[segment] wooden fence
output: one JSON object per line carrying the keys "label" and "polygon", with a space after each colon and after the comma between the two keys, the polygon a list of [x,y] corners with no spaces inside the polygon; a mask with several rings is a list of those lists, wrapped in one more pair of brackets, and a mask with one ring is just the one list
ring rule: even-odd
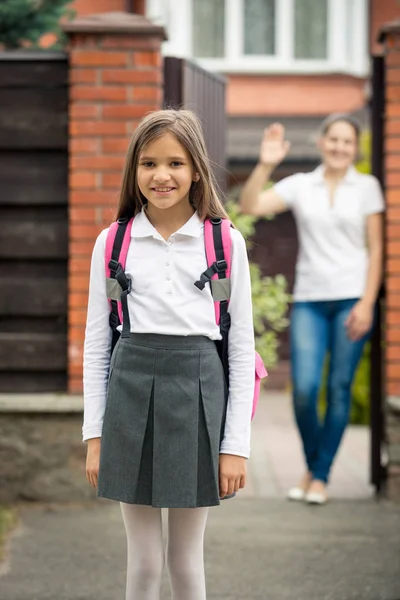
{"label": "wooden fence", "polygon": [[1,53],[0,58],[0,287],[0,392],[36,392],[66,390],[67,356],[67,270],[68,248],[68,63],[65,54],[34,53]]}

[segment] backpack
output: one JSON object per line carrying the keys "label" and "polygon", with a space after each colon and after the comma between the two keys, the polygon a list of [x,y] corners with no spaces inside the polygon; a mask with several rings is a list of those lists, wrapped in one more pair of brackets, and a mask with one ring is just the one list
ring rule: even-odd
{"label": "backpack", "polygon": [[[220,329],[222,339],[215,342],[223,367],[228,386],[229,384],[228,343],[230,324],[230,316],[228,310],[230,294],[231,251],[231,238],[230,234],[231,224],[228,219],[214,218],[204,220],[204,229],[205,249],[208,268],[194,284],[201,290],[209,283],[214,301],[215,316],[216,322]],[[131,290],[131,281],[125,274],[126,259],[131,238],[131,229],[134,218],[120,218],[110,226],[107,236],[105,251],[106,288],[110,309],[109,323],[112,331],[111,353],[121,335],[117,328],[124,323],[124,314],[128,315],[127,297]],[[253,403],[251,419],[253,419],[257,406],[260,393],[261,379],[268,375],[261,357],[256,351],[255,356],[255,377]],[[129,318],[125,318],[125,322],[129,322]]]}

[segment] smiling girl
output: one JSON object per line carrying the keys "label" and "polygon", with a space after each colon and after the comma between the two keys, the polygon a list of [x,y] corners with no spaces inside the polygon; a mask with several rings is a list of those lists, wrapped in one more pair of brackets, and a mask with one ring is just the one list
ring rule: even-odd
{"label": "smiling girl", "polygon": [[105,274],[105,249],[107,229],[99,235],[93,251],[84,353],[84,413],[83,438],[87,443],[86,477],[100,495],[120,502],[128,543],[128,558],[126,600],[159,600],[164,554],[160,508],[168,508],[168,534],[167,561],[174,600],[202,600],[206,599],[203,553],[203,541],[209,506],[214,506],[244,487],[246,480],[246,463],[250,450],[250,424],[254,387],[254,344],[249,267],[244,239],[236,229],[231,231],[232,242],[229,349],[229,391],[215,342],[222,337],[215,319],[214,300],[208,286],[201,290],[193,284],[207,268],[204,238],[204,219],[227,216],[217,193],[199,121],[190,111],[167,110],[153,113],[141,121],[133,136],[128,152],[117,218],[134,218],[125,271],[132,284],[127,300],[128,314],[124,313],[123,332],[110,358],[111,336]]}
{"label": "smiling girl", "polygon": [[[327,484],[330,470],[349,419],[352,381],[366,341],[373,325],[374,307],[382,279],[382,214],[384,207],[382,192],[376,177],[359,173],[353,166],[357,154],[360,130],[358,124],[349,115],[331,115],[322,125],[319,145],[323,163],[313,172],[296,174],[284,179],[268,190],[263,189],[272,172],[288,153],[290,145],[285,139],[284,128],[279,124],[272,125],[265,130],[258,164],[243,189],[241,197],[242,211],[258,216],[271,215],[292,209],[297,224],[299,244],[291,321],[291,361],[294,411],[304,448],[307,470],[297,486],[289,491],[288,498],[321,505],[327,501]],[[318,420],[317,405],[325,357],[328,352],[330,356],[327,391],[327,410],[323,423]]]}

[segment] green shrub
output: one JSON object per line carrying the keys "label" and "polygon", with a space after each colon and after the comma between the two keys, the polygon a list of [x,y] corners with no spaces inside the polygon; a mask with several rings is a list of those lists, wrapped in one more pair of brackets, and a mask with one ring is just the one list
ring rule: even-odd
{"label": "green shrub", "polygon": [[71,18],[75,13],[66,7],[73,1],[71,0],[2,0],[0,3],[0,45],[7,49],[15,49],[27,46],[37,46],[40,39],[45,33],[54,33],[59,41],[54,45],[57,47],[61,46],[65,40],[60,24],[61,18]]}
{"label": "green shrub", "polygon": [[[257,264],[250,262],[250,271],[252,287],[253,317],[256,343],[256,347],[267,367],[273,367],[278,361],[278,352],[279,342],[276,335],[288,327],[288,320],[286,316],[289,302],[291,298],[287,291],[287,283],[284,275],[278,275],[274,277],[263,277]],[[257,218],[241,213],[238,204],[232,200],[227,203],[226,208],[232,222],[245,238],[247,247],[251,247],[250,239],[254,234]]]}
{"label": "green shrub", "polygon": [[15,513],[9,508],[3,505],[0,505],[0,562],[5,558],[5,544],[7,537],[10,532],[15,526],[17,521]]}
{"label": "green shrub", "polygon": [[356,165],[357,170],[363,173],[371,173],[371,131],[363,131],[360,136],[359,155],[359,159]]}

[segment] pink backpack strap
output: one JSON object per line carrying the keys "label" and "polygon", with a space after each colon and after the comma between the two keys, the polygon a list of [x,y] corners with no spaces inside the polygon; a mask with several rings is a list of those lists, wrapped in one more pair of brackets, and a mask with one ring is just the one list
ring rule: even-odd
{"label": "pink backpack strap", "polygon": [[[231,254],[232,250],[231,233],[231,222],[227,219],[219,219],[217,224],[222,223],[220,228],[215,226],[215,221],[208,219],[204,223],[204,230],[205,246],[207,261],[207,265],[212,275],[206,272],[201,277],[207,276],[208,281],[212,282],[218,279],[218,271],[210,269],[222,258],[217,256],[218,250],[222,246],[224,259],[226,263],[226,269],[224,266],[225,276],[225,280],[220,280],[219,288],[211,286],[214,299],[215,314],[217,326],[220,326],[221,316],[221,300],[223,299],[229,302],[230,294]],[[268,375],[261,357],[257,352],[255,355],[255,375],[253,401],[251,418],[253,419],[257,406],[259,398],[261,386],[261,380]],[[222,335],[222,344],[219,351],[221,360],[223,365],[227,380],[229,382],[229,374],[227,332],[221,331]],[[195,284],[203,290],[205,278]],[[219,239],[215,236],[221,235]],[[224,289],[220,288],[223,284]]]}
{"label": "pink backpack strap", "polygon": [[108,231],[106,240],[105,253],[105,267],[106,277],[110,277],[111,272],[110,271],[109,263],[111,259],[114,242],[117,230],[118,230],[118,222],[116,221],[111,224]]}
{"label": "pink backpack strap", "polygon": [[[105,249],[105,267],[106,279],[111,277],[110,261],[111,261],[117,234],[121,223],[119,220],[112,223],[109,228],[107,235]],[[125,271],[126,260],[131,238],[131,231],[134,218],[132,217],[127,224],[123,238],[120,251],[116,259]],[[118,313],[121,324],[122,322],[122,309],[121,302],[118,300]],[[112,309],[112,304],[109,298],[110,309]]]}
{"label": "pink backpack strap", "polygon": [[[224,256],[227,265],[226,272],[226,279],[229,280],[231,271],[231,259],[232,245],[230,232],[231,226],[231,222],[227,219],[217,219],[221,221],[221,228],[222,244]],[[205,247],[207,262],[207,266],[209,267],[214,264],[217,260],[215,247],[213,219],[206,219],[204,222],[204,229]],[[215,299],[214,303],[216,322],[218,326],[220,323],[220,301]],[[216,273],[212,276],[212,280],[218,279],[218,273]]]}

